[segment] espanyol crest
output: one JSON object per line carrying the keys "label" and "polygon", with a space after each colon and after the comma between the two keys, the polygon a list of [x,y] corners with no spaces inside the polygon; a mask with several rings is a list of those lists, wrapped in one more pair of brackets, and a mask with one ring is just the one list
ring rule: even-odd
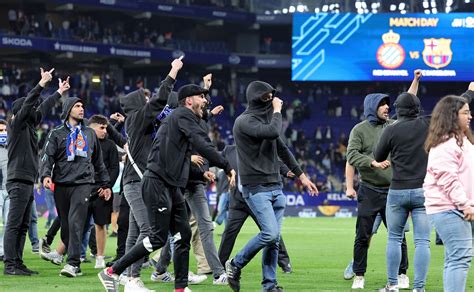
{"label": "espanyol crest", "polygon": [[424,62],[428,66],[433,68],[438,69],[445,67],[451,62],[453,53],[450,47],[452,40],[450,39],[441,38],[439,39],[432,38],[428,39],[424,39],[425,48],[422,53]]}

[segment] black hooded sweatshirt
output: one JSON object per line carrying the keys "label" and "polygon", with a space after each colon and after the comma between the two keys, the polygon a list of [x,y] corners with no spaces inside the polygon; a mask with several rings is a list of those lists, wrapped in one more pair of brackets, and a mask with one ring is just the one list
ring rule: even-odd
{"label": "black hooded sweatshirt", "polygon": [[61,97],[57,91],[40,103],[40,93],[43,88],[39,84],[30,91],[26,97],[16,100],[13,104],[13,110],[14,117],[9,123],[8,152],[7,181],[21,181],[33,184],[36,180],[38,175],[39,154],[38,143],[38,138],[36,132],[36,128],[40,123],[42,119]]}
{"label": "black hooded sweatshirt", "polygon": [[272,101],[262,102],[261,97],[265,94],[270,93],[274,93],[275,89],[267,83],[260,81],[254,81],[249,84],[246,93],[248,104],[247,109],[236,119],[233,130],[233,133],[237,150],[239,179],[242,185],[252,187],[260,185],[277,184],[281,184],[280,167],[280,159],[285,163],[296,176],[300,176],[302,172],[293,155],[280,137],[280,133],[282,129],[282,117],[281,113],[273,113]]}
{"label": "black hooded sweatshirt", "polygon": [[55,128],[50,132],[41,160],[41,182],[46,177],[52,177],[52,181],[57,184],[68,185],[72,186],[83,184],[95,184],[106,187],[110,186],[110,178],[103,162],[102,153],[99,141],[94,130],[86,126],[82,122],[81,129],[88,143],[87,157],[76,156],[73,161],[67,161],[66,146],[67,137],[70,133],[69,128],[65,125],[71,110],[76,102],[81,102],[80,98],[72,97],[65,100],[63,104],[63,112],[61,116],[64,120],[63,124]]}
{"label": "black hooded sweatshirt", "polygon": [[[121,106],[126,116],[125,125],[125,130],[127,135],[129,151],[142,174],[145,170],[148,156],[152,147],[153,139],[157,131],[155,122],[157,116],[163,109],[166,105],[169,99],[175,98],[171,92],[174,86],[175,80],[168,75],[162,82],[159,88],[158,93],[153,95],[147,103],[146,100],[144,90],[140,89],[130,93],[120,99]],[[123,185],[132,182],[139,182],[141,179],[128,159],[124,168]]]}
{"label": "black hooded sweatshirt", "polygon": [[[413,189],[422,187],[426,173],[428,156],[424,149],[424,144],[428,134],[429,124],[431,116],[420,116],[421,106],[419,98],[412,94],[408,93],[402,93],[397,98],[394,104],[398,118],[394,123],[385,128],[374,151],[374,159],[379,162],[386,160],[390,154],[393,171],[393,174],[390,189]],[[474,92],[469,90],[462,95],[469,101],[474,97]]]}
{"label": "black hooded sweatshirt", "polygon": [[208,160],[211,164],[223,169],[228,175],[232,169],[227,161],[223,158],[221,154],[215,150],[214,146],[203,138],[208,133],[199,126],[200,118],[195,115],[191,110],[183,106],[181,106],[176,109],[163,121],[153,142],[152,148],[148,158],[147,169],[149,172],[144,175],[158,176],[171,186],[183,188],[187,185],[190,172],[190,159],[192,151],[195,151]]}
{"label": "black hooded sweatshirt", "polygon": [[421,107],[419,98],[414,95],[409,93],[402,93],[397,98],[394,104],[397,116],[397,120],[392,124],[385,128],[374,150],[374,159],[379,162],[386,160],[390,154],[393,172],[390,189],[410,189],[421,188],[426,174],[427,161],[428,157],[424,149],[424,145],[428,132],[430,117],[424,116],[419,116]]}

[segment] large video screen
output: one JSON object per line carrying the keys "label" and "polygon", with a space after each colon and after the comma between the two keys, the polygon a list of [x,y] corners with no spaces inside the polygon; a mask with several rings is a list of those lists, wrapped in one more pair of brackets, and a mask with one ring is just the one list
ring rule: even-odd
{"label": "large video screen", "polygon": [[363,15],[347,13],[345,14],[294,14],[293,19],[292,50],[292,81],[374,81],[378,80],[397,81],[412,80],[414,69],[423,69],[423,81],[474,81],[474,13],[432,14],[367,14]]}

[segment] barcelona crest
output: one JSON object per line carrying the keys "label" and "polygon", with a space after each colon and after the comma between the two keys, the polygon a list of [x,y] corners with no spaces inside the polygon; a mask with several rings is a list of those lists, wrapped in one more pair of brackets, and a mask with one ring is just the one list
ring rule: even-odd
{"label": "barcelona crest", "polygon": [[451,62],[453,54],[450,47],[452,40],[443,38],[439,39],[431,38],[429,39],[424,39],[424,43],[425,45],[424,49],[422,53],[423,59],[426,65],[433,68],[438,69],[445,67]]}

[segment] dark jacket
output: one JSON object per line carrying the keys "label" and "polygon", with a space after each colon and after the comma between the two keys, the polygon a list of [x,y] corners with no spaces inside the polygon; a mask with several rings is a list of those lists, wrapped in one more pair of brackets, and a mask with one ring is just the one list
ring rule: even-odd
{"label": "dark jacket", "polygon": [[[126,116],[125,125],[125,129],[127,136],[129,150],[136,164],[143,174],[145,170],[148,156],[150,152],[154,137],[157,131],[155,121],[157,116],[166,105],[171,91],[174,85],[175,80],[168,76],[161,84],[157,94],[153,95],[147,103],[145,97],[144,90],[140,89],[130,93],[120,99],[121,106]],[[128,159],[123,170],[124,175],[123,185],[133,181],[139,181],[141,179]]]}
{"label": "dark jacket", "polygon": [[402,93],[397,98],[394,104],[397,116],[397,121],[385,128],[374,151],[374,159],[379,162],[386,160],[390,154],[393,173],[392,180],[390,186],[391,189],[413,189],[422,187],[426,171],[428,156],[424,150],[424,144],[428,133],[430,117],[424,116],[419,116],[421,107],[419,98],[414,95],[409,93]]}
{"label": "dark jacket", "polygon": [[242,185],[258,185],[274,183],[281,183],[281,179],[279,171],[280,166],[279,161],[280,159],[298,176],[302,174],[302,170],[297,163],[293,155],[280,137],[280,133],[282,128],[282,118],[281,113],[273,113],[272,101],[262,102],[261,99],[262,95],[276,90],[266,82],[256,81],[249,84],[246,92],[248,103],[247,109],[236,119],[233,130],[234,139],[237,147],[238,161],[238,169]]}
{"label": "dark jacket", "polygon": [[[104,139],[99,139],[99,142],[102,152],[103,161],[106,169],[109,175],[110,180],[108,185],[111,189],[115,183],[118,177],[119,173],[119,157],[117,148],[115,144],[112,140],[106,138]],[[95,178],[96,181],[100,181],[99,175],[96,171]]]}
{"label": "dark jacket", "polygon": [[74,104],[81,100],[78,98],[68,98],[63,104],[63,117],[65,117],[65,122],[51,131],[48,138],[41,161],[42,162],[40,173],[42,182],[45,177],[52,177],[52,181],[57,184],[70,185],[91,184],[95,183],[102,186],[110,186],[110,178],[103,162],[101,147],[94,130],[84,125],[81,128],[88,143],[87,157],[76,156],[74,161],[67,161],[66,148],[66,144],[67,136],[71,133],[65,123],[70,111]]}
{"label": "dark jacket", "polygon": [[163,121],[158,131],[148,158],[147,169],[160,177],[170,185],[183,188],[187,185],[190,172],[190,162],[191,150],[195,150],[202,156],[218,167],[224,169],[227,174],[232,170],[228,162],[224,159],[220,153],[216,151],[212,144],[205,140],[203,136],[208,134],[199,126],[200,119],[189,109],[185,107],[178,107]]}
{"label": "dark jacket", "polygon": [[36,132],[36,128],[40,123],[42,119],[61,97],[57,91],[40,103],[40,94],[42,87],[38,85],[28,93],[27,98],[22,98],[14,102],[13,111],[14,117],[9,123],[8,154],[7,181],[23,181],[33,183],[36,181],[38,174],[39,155],[38,142],[38,138]]}
{"label": "dark jacket", "polygon": [[[203,165],[199,167],[192,163],[191,162],[190,169],[190,174],[188,182],[188,184],[194,185],[195,184],[207,184],[207,180],[206,182],[203,177],[204,172],[209,170],[210,164],[209,166],[209,161],[203,157],[204,163]],[[199,122],[199,126],[202,130],[201,135],[202,133],[202,138],[207,142],[211,144],[212,144],[212,142],[209,137],[208,132],[209,134],[209,128],[207,122],[207,116],[205,120],[204,116]],[[191,154],[194,155],[200,155],[197,151],[193,150],[192,150]]]}

